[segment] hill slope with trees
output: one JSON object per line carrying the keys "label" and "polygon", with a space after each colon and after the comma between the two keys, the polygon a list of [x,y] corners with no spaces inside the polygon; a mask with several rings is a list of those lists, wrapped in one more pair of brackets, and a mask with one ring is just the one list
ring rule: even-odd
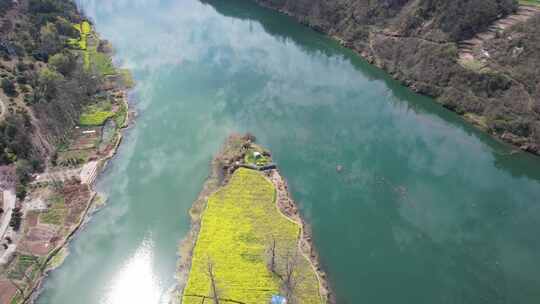
{"label": "hill slope with trees", "polygon": [[[50,164],[54,165],[57,151],[63,146],[68,145],[84,110],[89,106],[97,102],[96,96],[102,92],[107,76],[94,66],[89,64],[84,52],[87,46],[77,44],[81,37],[80,25],[84,22],[73,1],[51,0],[0,0],[0,104],[0,166],[9,166],[16,165],[20,197],[23,193],[22,186],[32,173],[41,171]],[[102,41],[98,41],[96,48],[102,47]]]}
{"label": "hill slope with trees", "polygon": [[[538,83],[540,66],[540,47],[539,38],[540,14],[535,14],[530,18],[496,32],[496,38],[491,40],[480,52],[480,56],[468,61],[460,60],[459,48],[461,43],[486,31],[498,20],[516,13],[521,4],[514,0],[389,0],[379,1],[357,0],[254,0],[260,4],[293,16],[302,23],[336,38],[344,45],[355,50],[370,62],[384,69],[394,77],[418,92],[435,97],[443,106],[456,112],[486,131],[527,151],[540,154],[540,87]],[[525,4],[534,8],[534,3],[529,1]]]}
{"label": "hill slope with trees", "polygon": [[0,303],[29,303],[35,298],[48,272],[61,264],[66,254],[66,247],[74,234],[100,204],[93,187],[96,177],[115,153],[122,139],[122,131],[128,124],[127,90],[132,84],[129,71],[115,68],[112,62],[112,47],[107,41],[101,40],[91,24],[78,10],[72,0],[0,0],[0,211],[2,226],[0,233]]}

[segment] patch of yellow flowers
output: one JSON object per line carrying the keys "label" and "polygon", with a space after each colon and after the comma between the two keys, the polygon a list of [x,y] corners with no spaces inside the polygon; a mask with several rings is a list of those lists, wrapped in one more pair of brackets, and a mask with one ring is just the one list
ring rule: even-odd
{"label": "patch of yellow flowers", "polygon": [[[211,195],[203,215],[201,227],[193,254],[191,268],[182,303],[187,304],[201,303],[201,296],[212,297],[210,278],[207,271],[209,260],[213,264],[219,299],[229,299],[251,304],[261,304],[268,303],[272,295],[282,293],[282,279],[269,269],[269,249],[275,239],[276,249],[276,273],[285,272],[286,259],[296,255],[295,277],[297,288],[295,294],[301,304],[321,303],[317,278],[307,259],[300,255],[297,243],[300,236],[300,225],[286,218],[278,211],[275,202],[276,191],[274,185],[258,171],[241,168],[235,172],[227,185]],[[212,299],[206,299],[205,303],[212,303]]]}

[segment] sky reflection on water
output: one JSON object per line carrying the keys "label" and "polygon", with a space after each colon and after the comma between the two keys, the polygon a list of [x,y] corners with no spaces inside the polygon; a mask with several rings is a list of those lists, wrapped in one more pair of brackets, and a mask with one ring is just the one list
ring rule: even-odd
{"label": "sky reflection on water", "polygon": [[[540,168],[538,159],[522,154],[509,155],[510,149],[481,133],[428,98],[416,95],[330,40],[275,13],[257,7],[248,0],[141,0],[133,1],[80,0],[102,35],[114,44],[118,61],[132,70],[138,83],[134,93],[139,117],[100,183],[110,202],[71,244],[72,256],[49,278],[39,304],[79,304],[160,303],[173,283],[178,241],[185,235],[189,225],[188,209],[200,190],[207,173],[209,161],[230,131],[252,131],[272,152],[306,218],[313,226],[315,242],[342,304],[406,302],[420,304],[491,303],[532,303],[540,297],[540,250],[536,233],[540,228]],[[340,173],[335,172],[338,164],[345,169]]]}

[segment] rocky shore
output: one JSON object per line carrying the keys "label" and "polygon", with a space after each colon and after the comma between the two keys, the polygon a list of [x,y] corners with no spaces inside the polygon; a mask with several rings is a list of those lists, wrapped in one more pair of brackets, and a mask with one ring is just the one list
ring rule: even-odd
{"label": "rocky shore", "polygon": [[335,303],[335,299],[334,295],[331,291],[331,287],[328,280],[325,272],[320,264],[318,254],[314,245],[311,230],[306,222],[303,220],[295,202],[293,201],[289,192],[287,183],[277,169],[267,172],[267,176],[274,185],[277,193],[276,198],[276,204],[281,213],[301,226],[301,237],[299,241],[299,248],[303,255],[310,261],[311,265],[316,273],[319,281],[321,296],[324,302],[330,304]]}

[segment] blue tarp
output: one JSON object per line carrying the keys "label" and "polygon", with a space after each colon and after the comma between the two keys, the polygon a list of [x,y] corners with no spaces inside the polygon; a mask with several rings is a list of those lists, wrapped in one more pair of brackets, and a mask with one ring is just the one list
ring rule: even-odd
{"label": "blue tarp", "polygon": [[286,298],[282,296],[277,295],[273,295],[272,297],[271,304],[286,304],[287,302]]}

